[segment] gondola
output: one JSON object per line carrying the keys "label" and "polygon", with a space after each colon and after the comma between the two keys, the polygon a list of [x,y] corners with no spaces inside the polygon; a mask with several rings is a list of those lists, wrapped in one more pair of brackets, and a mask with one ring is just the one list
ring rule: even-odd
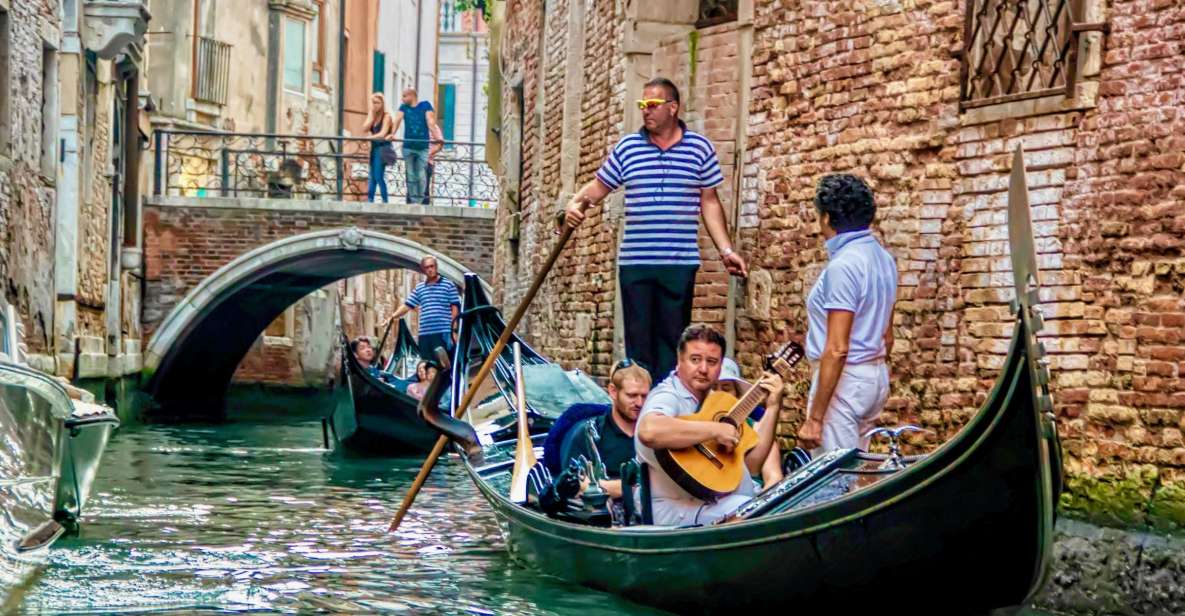
{"label": "gondola", "polygon": [[[925,456],[901,456],[894,441],[890,455],[842,450],[821,455],[744,505],[724,524],[674,528],[649,525],[644,512],[637,524],[607,527],[603,517],[547,513],[508,498],[516,442],[493,423],[472,422],[482,445],[460,455],[467,473],[493,509],[512,557],[549,574],[677,613],[801,613],[978,614],[1027,604],[1043,583],[1050,558],[1056,498],[1061,489],[1061,461],[1042,349],[1035,336],[1042,326],[1037,304],[1037,271],[1020,151],[1015,157],[1009,209],[1009,232],[1016,285],[1015,328],[1008,357],[984,405],[953,438]],[[471,348],[454,354],[458,374],[471,369],[482,348]],[[465,310],[497,312],[490,306],[469,305]],[[507,372],[496,383],[509,395]],[[454,405],[461,384],[454,378]]]}
{"label": "gondola", "polygon": [[0,517],[0,606],[6,605],[5,593],[14,588],[22,588],[29,575],[47,562],[49,547],[63,534],[77,530],[110,436],[120,423],[112,409],[103,405],[70,398],[64,385],[55,378],[27,366],[20,343],[15,309],[0,302],[0,441],[5,444],[0,450]]}
{"label": "gondola", "polygon": [[[393,384],[382,380],[360,365],[349,348],[348,341],[343,337],[341,344],[341,381],[335,392],[335,404],[327,420],[330,431],[339,445],[355,452],[396,456],[422,454],[430,451],[439,435],[419,418],[417,411],[419,400]],[[419,361],[418,348],[405,322],[400,320],[391,357],[385,366],[387,372],[398,376],[403,374],[402,366]]]}

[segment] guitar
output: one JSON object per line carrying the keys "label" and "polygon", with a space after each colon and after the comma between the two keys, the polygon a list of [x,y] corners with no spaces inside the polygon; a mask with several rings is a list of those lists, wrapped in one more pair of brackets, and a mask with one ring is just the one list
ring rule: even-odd
{"label": "guitar", "polygon": [[[766,390],[754,384],[740,399],[722,391],[712,391],[706,397],[695,414],[678,418],[687,421],[723,421],[739,427],[740,441],[730,453],[714,441],[707,441],[681,449],[659,449],[654,452],[661,467],[677,484],[691,495],[709,502],[735,491],[748,471],[744,460],[745,454],[757,445],[757,433],[745,422],[749,415],[767,396]],[[792,340],[764,360],[766,373],[775,371],[784,379],[789,379],[791,368],[804,357],[803,347]]]}

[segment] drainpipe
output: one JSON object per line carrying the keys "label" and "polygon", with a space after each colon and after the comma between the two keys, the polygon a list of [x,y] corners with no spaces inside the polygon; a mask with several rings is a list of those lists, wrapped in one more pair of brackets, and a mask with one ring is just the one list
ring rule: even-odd
{"label": "drainpipe", "polygon": [[265,120],[265,133],[275,134],[278,121],[277,117],[279,106],[279,81],[282,77],[279,68],[280,42],[282,21],[280,12],[272,9],[269,16],[269,35],[267,55],[267,83],[266,98],[267,114]]}
{"label": "drainpipe", "polygon": [[417,94],[417,98],[421,98],[422,94],[420,91],[421,67],[422,24],[422,15],[424,0],[421,0],[417,5],[416,38],[416,44],[415,65],[416,73],[414,82]]}
{"label": "drainpipe", "polygon": [[137,225],[140,206],[140,166],[141,160],[139,118],[140,69],[138,68],[132,72],[127,81],[126,88],[124,143],[125,174],[124,183],[124,234],[122,243],[124,247],[136,247],[138,243]]}
{"label": "drainpipe", "polygon": [[338,78],[337,93],[338,97],[337,122],[337,135],[344,135],[345,77],[346,49],[346,0],[340,0],[339,5],[339,23]]}

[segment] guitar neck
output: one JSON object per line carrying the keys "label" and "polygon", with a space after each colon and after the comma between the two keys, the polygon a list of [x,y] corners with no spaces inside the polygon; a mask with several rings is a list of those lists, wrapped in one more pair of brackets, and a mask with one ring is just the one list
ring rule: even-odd
{"label": "guitar neck", "polygon": [[754,384],[750,388],[733,406],[728,414],[728,418],[738,426],[746,420],[751,413],[761,402],[765,397],[766,393],[764,389]]}

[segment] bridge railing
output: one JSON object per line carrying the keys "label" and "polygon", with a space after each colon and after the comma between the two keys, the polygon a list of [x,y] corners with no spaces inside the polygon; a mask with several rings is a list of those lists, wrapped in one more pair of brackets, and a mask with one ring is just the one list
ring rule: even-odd
{"label": "bridge railing", "polygon": [[[367,200],[372,141],[366,138],[352,137],[239,133],[164,129],[154,132],[154,194],[195,197],[241,197],[352,200]],[[498,197],[498,179],[485,162],[485,144],[447,141],[434,160],[429,187],[430,205],[473,207],[495,207]],[[391,142],[399,160],[386,167],[384,176],[390,203],[407,203],[406,163],[402,151],[402,141]]]}

